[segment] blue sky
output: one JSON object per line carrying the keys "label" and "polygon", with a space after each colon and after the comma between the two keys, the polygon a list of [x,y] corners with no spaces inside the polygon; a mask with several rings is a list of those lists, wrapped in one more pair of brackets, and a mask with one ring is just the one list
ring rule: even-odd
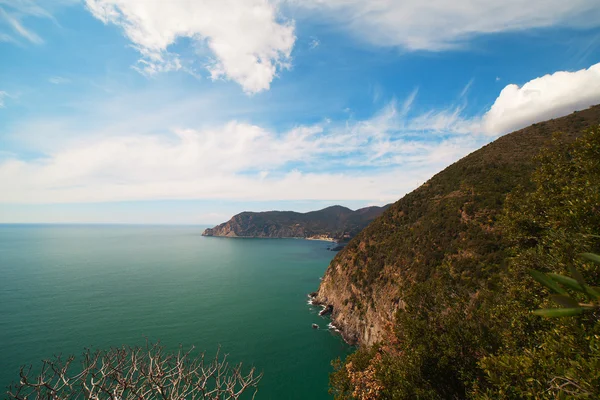
{"label": "blue sky", "polygon": [[600,102],[600,0],[507,0],[500,2],[472,0],[437,1],[351,0],[209,0],[160,2],[133,0],[58,0],[54,1],[0,0],[0,222],[218,223],[243,210],[288,209],[306,211],[338,203],[354,208],[393,202],[448,165],[499,136],[541,120],[561,116]]}

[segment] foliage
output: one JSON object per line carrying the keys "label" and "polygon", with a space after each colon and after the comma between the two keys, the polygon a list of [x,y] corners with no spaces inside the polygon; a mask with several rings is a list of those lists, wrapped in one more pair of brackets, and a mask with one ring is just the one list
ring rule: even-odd
{"label": "foliage", "polygon": [[381,383],[375,375],[379,365],[381,355],[374,348],[370,348],[365,351],[359,351],[351,355],[343,362],[338,358],[332,362],[333,367],[338,371],[343,371],[343,373],[335,373],[331,375],[331,384],[330,394],[334,395],[336,399],[369,399],[378,397],[382,388]]}
{"label": "foliage", "polygon": [[[387,399],[600,398],[600,328],[597,310],[570,319],[548,320],[532,314],[530,310],[547,307],[549,300],[544,288],[535,284],[528,271],[538,270],[552,281],[573,282],[557,276],[581,270],[581,278],[593,285],[600,283],[600,270],[576,254],[597,251],[600,241],[594,237],[600,228],[600,127],[595,126],[575,140],[576,135],[557,135],[549,146],[533,159],[523,156],[528,150],[523,140],[519,143],[523,148],[512,147],[513,142],[495,146],[500,155],[490,162],[493,152],[475,153],[455,164],[397,203],[349,244],[349,249],[336,256],[338,264],[355,265],[354,283],[368,293],[381,287],[393,265],[397,277],[392,283],[398,288],[402,302],[390,337],[370,347],[362,347],[345,362],[372,371],[380,390],[371,399]],[[332,390],[338,400],[353,398],[351,380],[346,366],[339,362],[331,378]],[[582,293],[571,291],[569,295],[583,305],[587,301]]]}
{"label": "foliage", "polygon": [[[530,309],[547,308],[551,300],[571,303],[584,301],[586,296],[573,289],[568,297],[564,286],[587,291],[584,280],[593,284],[600,282],[600,271],[588,260],[576,255],[598,249],[598,240],[594,237],[600,227],[600,127],[595,127],[569,147],[543,151],[539,158],[539,165],[532,177],[535,187],[533,191],[516,190],[507,200],[503,218],[504,238],[510,245],[511,261],[502,283],[503,296],[499,297],[497,306],[490,311],[498,317],[498,330],[502,343],[498,351],[482,358],[480,364],[487,378],[475,392],[475,397],[488,398],[565,398],[569,397],[596,398],[600,396],[600,329],[597,310],[571,319],[561,319],[550,322],[531,314]],[[545,289],[532,283],[529,273],[531,269],[540,270],[536,277],[551,286],[561,297],[548,298]],[[576,281],[564,277],[565,272],[577,277]]]}
{"label": "foliage", "polygon": [[242,373],[241,364],[231,367],[227,361],[227,356],[216,355],[213,359],[205,359],[204,354],[194,355],[193,348],[188,351],[179,350],[176,354],[165,353],[164,348],[158,344],[151,345],[147,344],[145,348],[139,347],[130,347],[112,348],[107,351],[92,351],[88,349],[83,353],[80,368],[74,364],[75,357],[71,356],[64,360],[59,356],[51,360],[44,360],[39,374],[32,374],[32,367],[20,369],[20,382],[10,387],[7,393],[9,399],[98,399],[102,398],[115,400],[136,399],[230,399],[253,398],[262,375],[256,373],[253,367],[246,373]]}

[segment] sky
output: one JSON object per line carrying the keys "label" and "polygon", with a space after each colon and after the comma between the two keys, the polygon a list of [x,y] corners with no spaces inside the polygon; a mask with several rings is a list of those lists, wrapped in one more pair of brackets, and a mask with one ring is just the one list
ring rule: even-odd
{"label": "sky", "polygon": [[0,223],[90,223],[217,224],[242,211],[286,210],[309,211],[336,204],[357,208],[394,202],[452,163],[506,133],[600,103],[600,0],[368,0],[0,0]]}

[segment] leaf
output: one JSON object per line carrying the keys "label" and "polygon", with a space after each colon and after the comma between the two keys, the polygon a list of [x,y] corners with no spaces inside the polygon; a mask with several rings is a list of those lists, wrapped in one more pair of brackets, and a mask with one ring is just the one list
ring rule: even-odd
{"label": "leaf", "polygon": [[548,273],[547,276],[548,276],[553,280],[571,289],[581,292],[585,291],[584,290],[581,286],[575,279],[561,275],[553,273]]}
{"label": "leaf", "polygon": [[584,288],[586,289],[586,293],[594,300],[600,298],[600,292],[599,288],[595,287],[587,286]]}
{"label": "leaf", "polygon": [[537,281],[546,287],[550,289],[559,294],[567,295],[567,292],[554,281],[545,274],[539,271],[535,270],[529,270],[529,274]]}
{"label": "leaf", "polygon": [[575,308],[579,307],[579,302],[574,299],[568,296],[558,294],[554,294],[549,296],[555,302],[562,306],[569,308]]}
{"label": "leaf", "polygon": [[578,307],[576,308],[569,308],[547,309],[543,309],[533,310],[533,314],[545,317],[558,317],[573,316],[581,314],[585,311],[583,308]]}
{"label": "leaf", "polygon": [[588,260],[596,263],[600,263],[600,255],[592,253],[584,253],[580,254],[580,256]]}
{"label": "leaf", "polygon": [[570,265],[569,268],[571,274],[580,285],[583,289],[587,285],[582,275],[581,274],[574,266]]}
{"label": "leaf", "polygon": [[596,298],[600,297],[600,293],[597,292],[589,286],[586,283],[583,277],[579,271],[574,267],[570,265],[570,270],[577,281],[582,287],[585,293],[592,299],[596,299]]}

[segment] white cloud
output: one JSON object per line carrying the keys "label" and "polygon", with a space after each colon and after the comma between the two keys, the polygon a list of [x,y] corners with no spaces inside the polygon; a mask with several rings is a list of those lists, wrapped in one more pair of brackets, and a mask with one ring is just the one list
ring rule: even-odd
{"label": "white cloud", "polygon": [[483,117],[481,121],[481,130],[490,135],[498,135],[519,129],[534,123],[561,116],[600,103],[600,62],[588,68],[574,72],[560,71],[531,80],[520,87],[514,84],[507,85],[501,92],[491,108]]}
{"label": "white cloud", "polygon": [[[64,203],[164,199],[293,200],[347,201],[360,200],[387,202],[397,199],[448,165],[508,130],[520,129],[540,119],[557,117],[600,101],[599,69],[599,64],[578,72],[560,72],[534,79],[520,87],[509,85],[499,95],[494,105],[485,115],[466,117],[464,105],[417,114],[411,109],[419,91],[415,90],[402,102],[392,101],[369,119],[334,122],[328,120],[312,125],[301,125],[283,132],[274,131],[255,124],[234,120],[211,128],[173,129],[164,134],[155,134],[176,120],[181,121],[180,116],[167,109],[160,113],[144,108],[139,116],[124,114],[125,121],[106,120],[103,125],[99,123],[70,126],[59,121],[39,121],[28,126],[39,151],[46,155],[37,159],[22,159],[7,153],[0,162],[0,203]],[[55,129],[59,134],[50,135],[52,146],[39,146],[40,134],[42,129],[45,137]],[[117,115],[114,110],[122,108],[119,102],[112,108],[99,108],[100,115]],[[201,103],[189,104],[190,110],[202,110]],[[98,131],[84,131],[86,125],[95,125]],[[84,104],[84,109],[96,109],[92,104]],[[174,109],[187,108],[181,104],[173,104]],[[76,139],[68,134],[72,130],[78,133]],[[190,127],[196,124],[188,121],[181,123]],[[212,96],[205,104],[214,103]],[[134,103],[127,97],[125,103]]]}
{"label": "white cloud", "polygon": [[444,50],[459,47],[477,35],[545,27],[557,25],[577,27],[596,26],[600,23],[600,2],[596,0],[506,0],[500,1],[478,0],[436,0],[430,1],[412,0],[287,0],[299,8],[307,9],[312,17],[317,16],[329,21],[334,21],[344,29],[350,30],[358,39],[380,46],[399,46],[409,50]]}
{"label": "white cloud", "polygon": [[269,89],[271,83],[279,71],[288,67],[290,62],[290,54],[295,41],[294,26],[291,21],[283,21],[277,11],[277,3],[266,0],[205,0],[189,1],[183,0],[161,1],[111,0],[86,0],[87,7],[94,16],[104,22],[119,25],[142,56],[138,69],[147,74],[183,69],[182,55],[176,53],[172,46],[181,38],[189,38],[199,49],[205,45],[209,48],[214,58],[205,64],[212,79],[230,79],[240,84],[247,93],[254,93]]}
{"label": "white cloud", "polygon": [[[464,113],[465,105],[451,107],[439,110],[433,110],[412,118],[409,122],[409,131],[424,131],[459,134],[478,134],[494,137],[514,131],[542,121],[563,116],[575,111],[581,110],[600,103],[600,62],[588,68],[573,72],[565,71],[560,71],[530,80],[521,86],[510,84],[504,87],[489,110],[481,116],[465,117]],[[471,87],[471,81],[466,88]],[[461,97],[466,93],[464,89]]]}
{"label": "white cloud", "polygon": [[[297,127],[280,134],[252,124],[233,121],[213,129],[176,129],[168,135],[147,135],[127,133],[106,137],[93,136],[84,141],[69,141],[49,151],[46,157],[34,160],[6,159],[0,165],[1,203],[49,203],[163,199],[321,200],[395,200],[440,169],[479,146],[480,139],[464,135],[440,141],[434,135],[416,140],[407,131],[404,109],[399,110],[393,102],[370,119],[344,124],[327,123]],[[410,169],[411,175],[398,179],[399,173]]]}

